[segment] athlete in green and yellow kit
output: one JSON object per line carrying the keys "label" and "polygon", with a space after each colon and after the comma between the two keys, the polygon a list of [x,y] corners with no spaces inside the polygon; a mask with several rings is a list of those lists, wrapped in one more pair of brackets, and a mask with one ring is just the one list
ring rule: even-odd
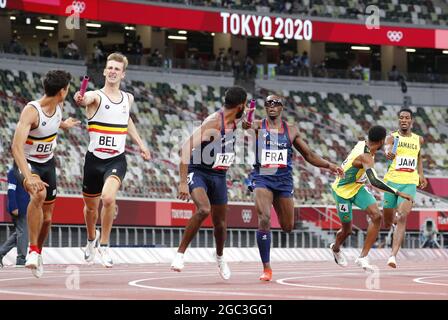
{"label": "athlete in green and yellow kit", "polygon": [[[423,143],[423,138],[420,136],[411,132],[413,120],[413,112],[409,109],[401,109],[398,114],[399,120],[399,130],[394,132],[387,137],[385,146],[386,156],[388,160],[392,161],[384,178],[388,185],[410,195],[415,198],[417,186],[422,189],[426,187],[427,183],[423,173],[423,167],[420,149]],[[396,218],[396,227],[394,233],[392,251],[387,263],[391,268],[397,268],[396,256],[398,252],[405,235],[407,217],[412,208],[412,204],[392,194],[385,194],[383,206],[385,227],[389,230]],[[392,152],[394,141],[398,137],[396,153]]]}
{"label": "athlete in green and yellow kit", "polygon": [[374,267],[370,265],[367,256],[371,247],[376,240],[381,224],[382,216],[375,198],[365,187],[365,183],[367,179],[375,187],[381,190],[405,198],[412,202],[412,197],[389,186],[378,178],[374,169],[374,157],[377,151],[384,145],[386,136],[386,129],[381,126],[374,126],[369,130],[367,141],[359,141],[342,164],[345,175],[343,178],[337,178],[332,185],[334,199],[335,197],[339,217],[340,217],[342,228],[337,232],[335,242],[330,245],[336,263],[343,267],[347,266],[347,262],[340,249],[340,247],[348,236],[351,234],[352,222],[352,203],[361,209],[366,211],[370,219],[367,234],[361,254],[354,262],[367,271],[374,271]]}

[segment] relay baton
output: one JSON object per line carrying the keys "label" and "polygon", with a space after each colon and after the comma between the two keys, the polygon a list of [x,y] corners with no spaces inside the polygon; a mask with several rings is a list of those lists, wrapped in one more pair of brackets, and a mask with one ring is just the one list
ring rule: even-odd
{"label": "relay baton", "polygon": [[[400,137],[396,136],[395,135],[394,140],[392,152],[392,154],[396,155],[399,139],[399,138]],[[391,165],[392,161],[393,160],[388,160],[387,165],[388,168]]]}
{"label": "relay baton", "polygon": [[84,76],[83,80],[82,81],[80,91],[80,95],[83,97],[86,91],[88,85],[89,79],[89,77],[88,76]]}
{"label": "relay baton", "polygon": [[252,99],[250,103],[249,112],[248,110],[247,121],[248,123],[252,123],[256,106],[256,100],[254,99]]}

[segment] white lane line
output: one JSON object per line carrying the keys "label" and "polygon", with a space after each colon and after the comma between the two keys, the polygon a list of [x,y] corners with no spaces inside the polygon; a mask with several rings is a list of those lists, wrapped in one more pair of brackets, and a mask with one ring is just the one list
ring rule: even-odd
{"label": "white lane line", "polygon": [[[448,297],[448,293],[427,292],[409,291],[390,290],[372,289],[349,288],[335,287],[314,285],[310,285],[294,283],[289,283],[286,281],[302,279],[319,278],[334,276],[341,276],[341,273],[334,273],[330,274],[311,276],[296,277],[286,278],[280,279],[276,281],[277,283],[289,286],[318,289],[328,290],[351,291],[359,292],[380,293],[392,294],[415,295],[442,296]],[[344,274],[351,276],[354,274]]]}
{"label": "white lane line", "polygon": [[424,279],[438,278],[443,277],[448,277],[447,275],[434,275],[436,276],[431,276],[416,278],[412,280],[417,283],[432,285],[443,286],[448,286],[448,283],[436,283],[432,282],[424,281]]}
{"label": "white lane line", "polygon": [[[150,289],[155,290],[172,292],[189,293],[193,293],[209,295],[212,294],[220,296],[227,296],[254,297],[259,297],[268,299],[292,299],[331,300],[350,300],[350,298],[330,297],[322,296],[300,295],[271,294],[266,294],[238,292],[234,291],[230,292],[196,289],[190,289],[172,288],[152,286],[140,284],[142,282],[148,281],[170,279],[175,278],[179,278],[179,276],[175,276],[171,277],[167,277],[151,278],[135,280],[128,283],[129,285],[145,289]],[[203,277],[208,277],[209,275],[196,275],[192,276],[182,276],[182,278]]]}

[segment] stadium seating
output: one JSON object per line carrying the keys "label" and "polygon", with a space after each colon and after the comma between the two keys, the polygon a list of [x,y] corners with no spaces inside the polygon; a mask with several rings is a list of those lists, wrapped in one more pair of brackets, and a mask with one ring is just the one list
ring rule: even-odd
{"label": "stadium seating", "polygon": [[[153,161],[144,162],[133,144],[128,142],[128,171],[121,194],[126,196],[152,198],[175,198],[177,192],[179,151],[182,141],[206,116],[220,107],[224,89],[219,87],[134,81],[126,80],[124,88],[134,94],[136,103],[132,111],[132,116],[141,136],[147,143],[153,154]],[[302,137],[316,153],[336,163],[341,163],[358,140],[363,139],[366,131],[373,123],[382,124],[390,131],[397,128],[397,112],[401,106],[388,105],[367,95],[358,95],[342,93],[287,91],[277,93],[285,97],[286,105],[284,116],[288,122],[297,126]],[[65,104],[64,114],[83,120],[81,126],[59,134],[56,155],[59,192],[67,194],[79,194],[81,190],[83,157],[87,148],[88,136],[86,128],[87,121],[82,109],[76,106],[72,99],[75,88],[79,88],[80,79],[73,79],[71,93]],[[21,108],[25,102],[39,97],[41,89],[40,74],[10,70],[0,70],[0,97],[2,112],[0,119],[0,153],[8,154],[14,130]],[[446,173],[448,169],[448,140],[446,135],[439,133],[438,127],[448,122],[448,108],[436,107],[417,107],[414,132],[424,135],[427,151],[424,155],[425,168],[435,174]],[[329,185],[334,178],[329,172],[314,167],[306,162],[298,152],[294,154],[294,172],[295,198],[298,204],[324,204],[333,203]],[[229,170],[229,199],[235,201],[253,201],[247,190],[248,176],[250,164],[238,163]],[[5,172],[11,163],[11,157],[0,157],[0,172]],[[377,158],[377,170],[380,175],[385,173],[384,157],[381,153]],[[263,105],[263,98],[272,92],[261,88],[256,96],[258,106]],[[264,110],[259,106],[255,117],[263,117]],[[90,82],[90,88],[94,88],[94,84]],[[240,149],[244,144],[238,143]]]}

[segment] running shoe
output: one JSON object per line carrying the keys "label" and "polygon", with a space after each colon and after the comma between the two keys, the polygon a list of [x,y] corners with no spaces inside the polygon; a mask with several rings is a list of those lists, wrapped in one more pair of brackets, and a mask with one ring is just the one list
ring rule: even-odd
{"label": "running shoe", "polygon": [[366,271],[368,272],[372,272],[374,271],[374,267],[370,264],[368,259],[366,255],[365,257],[358,257],[355,261],[355,262],[358,266],[362,268]]}
{"label": "running shoe", "polygon": [[184,267],[184,254],[182,253],[177,252],[174,259],[173,260],[171,266],[171,270],[179,272],[181,272]]}
{"label": "running shoe", "polygon": [[227,280],[230,279],[231,275],[231,272],[229,267],[223,256],[218,256],[215,251],[215,253],[214,256],[216,261],[217,261],[220,275],[223,280]]}
{"label": "running shoe", "polygon": [[113,266],[113,261],[110,255],[109,246],[101,246],[100,244],[100,247],[98,249],[100,255],[101,261],[101,262],[105,267],[110,268]]}
{"label": "running shoe", "polygon": [[333,242],[331,245],[330,243],[330,248],[332,253],[334,257],[335,262],[340,266],[342,267],[346,267],[348,264],[348,263],[343,254],[342,255],[342,251],[340,248],[339,252],[336,252],[333,250],[334,244]]}
{"label": "running shoe", "polygon": [[85,261],[89,263],[94,261],[96,250],[98,248],[100,236],[100,232],[99,230],[95,230],[95,237],[93,241],[87,241],[87,244],[84,251],[84,257]]}
{"label": "running shoe", "polygon": [[393,256],[390,256],[387,262],[387,265],[392,268],[397,268],[397,266],[396,257],[392,255]]}
{"label": "running shoe", "polygon": [[259,280],[264,281],[272,281],[272,270],[270,269],[264,269],[264,270],[262,274],[259,279]]}

